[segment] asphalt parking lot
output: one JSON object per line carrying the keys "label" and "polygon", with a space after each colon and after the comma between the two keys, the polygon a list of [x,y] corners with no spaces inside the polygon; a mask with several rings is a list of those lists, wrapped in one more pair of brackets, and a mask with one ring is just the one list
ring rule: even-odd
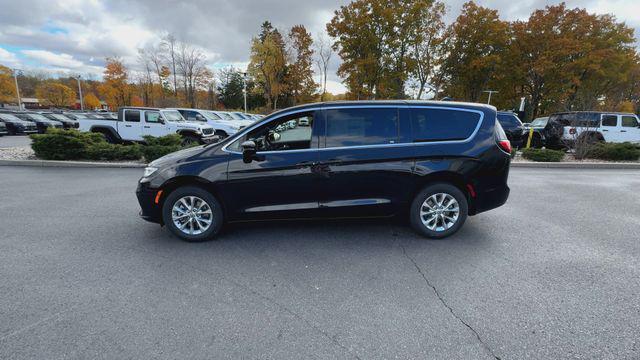
{"label": "asphalt parking lot", "polygon": [[19,136],[21,135],[14,136],[10,136],[6,135],[4,136],[0,136],[0,148],[19,147],[25,147],[31,145],[31,139],[27,136]]}
{"label": "asphalt parking lot", "polygon": [[344,221],[235,225],[224,232],[219,240],[200,244],[183,243],[158,226],[139,220],[134,190],[142,169],[99,169],[0,167],[0,359],[48,358],[265,358],[282,359],[323,358],[552,359],[640,359],[640,175],[639,171],[535,169],[512,168],[510,180],[512,194],[506,206],[469,219],[460,233],[444,241],[429,241],[416,236],[409,227],[394,221]]}

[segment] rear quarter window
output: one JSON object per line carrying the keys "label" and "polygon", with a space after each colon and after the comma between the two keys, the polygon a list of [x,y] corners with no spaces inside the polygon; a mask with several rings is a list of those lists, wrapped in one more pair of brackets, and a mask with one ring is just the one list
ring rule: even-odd
{"label": "rear quarter window", "polygon": [[469,138],[473,133],[479,124],[481,117],[479,113],[470,111],[450,109],[418,108],[413,108],[411,111],[411,117],[413,140],[415,142],[442,141],[451,140],[463,140]]}

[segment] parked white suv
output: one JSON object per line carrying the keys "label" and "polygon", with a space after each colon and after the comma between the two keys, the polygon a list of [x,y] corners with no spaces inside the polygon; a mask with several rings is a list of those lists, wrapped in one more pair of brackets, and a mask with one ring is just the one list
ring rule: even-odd
{"label": "parked white suv", "polygon": [[640,143],[640,121],[636,115],[632,113],[602,112],[589,111],[583,112],[572,112],[558,113],[550,115],[544,130],[550,141],[554,135],[562,142],[569,143],[578,139],[582,136],[588,136],[595,140],[616,143],[629,142]]}
{"label": "parked white suv", "polygon": [[124,107],[119,109],[117,119],[102,119],[79,117],[79,129],[83,131],[103,133],[108,142],[115,143],[125,141],[144,141],[143,136],[161,137],[170,134],[180,134],[186,142],[210,143],[220,138],[214,135],[214,128],[206,124],[186,121],[178,111],[166,109],[133,107]]}
{"label": "parked white suv", "polygon": [[249,124],[245,121],[236,120],[229,116],[225,116],[225,113],[207,110],[188,108],[173,108],[170,110],[177,110],[187,121],[205,123],[213,127],[215,135],[217,135],[223,138],[234,134]]}

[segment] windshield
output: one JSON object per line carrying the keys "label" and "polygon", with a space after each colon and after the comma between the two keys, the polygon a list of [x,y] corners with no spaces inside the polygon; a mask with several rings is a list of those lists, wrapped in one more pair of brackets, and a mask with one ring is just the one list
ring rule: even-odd
{"label": "windshield", "polygon": [[243,118],[236,113],[230,113],[230,117],[231,115],[232,119],[237,120],[243,120]]}
{"label": "windshield", "polygon": [[222,120],[222,117],[215,113],[216,112],[209,111],[204,112],[212,119],[215,120]]}
{"label": "windshield", "polygon": [[16,116],[12,114],[0,113],[0,119],[6,120],[9,121],[23,121],[17,117]]}
{"label": "windshield", "polygon": [[235,120],[234,116],[233,118],[229,113],[220,113],[220,115],[224,118],[222,119],[229,120]]}
{"label": "windshield", "polygon": [[185,121],[181,114],[176,110],[162,110],[161,112],[166,121],[173,122],[183,122]]}
{"label": "windshield", "polygon": [[542,118],[538,118],[532,121],[530,125],[532,127],[545,127],[548,121],[548,118],[546,117]]}
{"label": "windshield", "polygon": [[70,119],[60,114],[50,114],[54,117],[59,120],[64,121],[69,121]]}
{"label": "windshield", "polygon": [[42,121],[50,121],[50,119],[49,119],[44,116],[40,114],[28,114],[29,117],[35,120]]}

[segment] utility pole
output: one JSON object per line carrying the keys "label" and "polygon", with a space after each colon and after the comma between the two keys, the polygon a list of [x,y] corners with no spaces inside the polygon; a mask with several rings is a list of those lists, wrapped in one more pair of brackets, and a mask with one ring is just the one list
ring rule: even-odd
{"label": "utility pole", "polygon": [[247,74],[245,71],[243,74],[243,87],[244,105],[244,112],[247,113]]}
{"label": "utility pole", "polygon": [[78,75],[76,78],[78,85],[79,95],[80,99],[81,111],[84,111],[84,108],[82,91],[80,79],[81,79],[81,75]]}
{"label": "utility pole", "polygon": [[491,102],[491,98],[493,93],[497,93],[500,91],[490,90],[486,90],[488,91],[484,91],[482,92],[488,93],[488,100],[487,104],[490,104]]}
{"label": "utility pole", "polygon": [[19,72],[23,71],[19,69],[11,69],[14,71],[12,71],[14,76],[16,91],[18,101],[19,109],[19,110],[23,110],[22,108],[22,104],[20,95],[17,77]]}

